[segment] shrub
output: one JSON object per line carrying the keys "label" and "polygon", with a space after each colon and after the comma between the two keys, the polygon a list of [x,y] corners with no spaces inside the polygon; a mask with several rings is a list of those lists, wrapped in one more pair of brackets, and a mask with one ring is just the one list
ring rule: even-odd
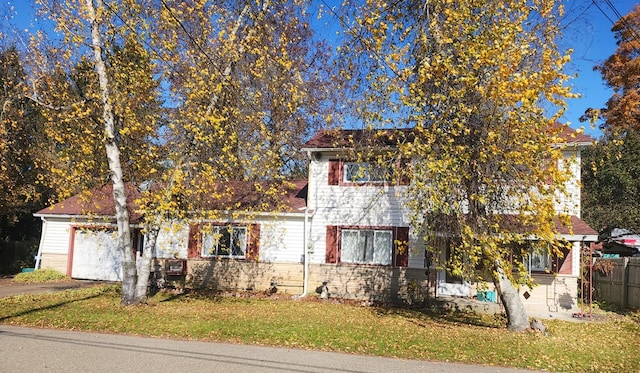
{"label": "shrub", "polygon": [[594,271],[598,271],[601,275],[605,276],[609,276],[612,273],[616,266],[615,262],[609,259],[597,259],[593,265],[593,269]]}
{"label": "shrub", "polygon": [[52,269],[40,269],[32,272],[18,273],[12,280],[16,282],[27,283],[34,283],[53,282],[57,281],[66,280],[67,278],[64,274]]}

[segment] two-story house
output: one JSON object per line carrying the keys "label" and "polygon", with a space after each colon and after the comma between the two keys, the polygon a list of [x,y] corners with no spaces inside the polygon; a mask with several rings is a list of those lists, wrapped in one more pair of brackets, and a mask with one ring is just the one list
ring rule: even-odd
{"label": "two-story house", "polygon": [[[390,182],[384,173],[373,172],[360,161],[348,161],[349,142],[339,140],[361,136],[364,132],[356,130],[319,132],[307,142],[302,150],[309,155],[309,180],[298,180],[287,184],[283,199],[284,210],[242,214],[224,215],[217,221],[174,222],[161,231],[155,253],[158,273],[168,280],[183,280],[186,286],[216,288],[222,290],[265,290],[274,286],[280,291],[303,296],[322,289],[332,297],[386,301],[403,301],[426,295],[472,297],[476,295],[476,284],[452,278],[444,271],[436,271],[426,257],[424,247],[410,227],[408,211],[403,202],[407,179]],[[531,257],[529,267],[539,286],[532,289],[521,289],[524,305],[531,312],[575,311],[580,273],[581,247],[597,239],[597,233],[580,220],[580,150],[593,140],[567,127],[563,134],[566,144],[563,157],[572,174],[568,196],[559,207],[571,214],[572,228],[557,224],[562,238],[571,243],[572,250],[563,258]],[[41,248],[42,266],[57,268],[73,277],[116,280],[122,279],[118,255],[102,223],[99,231],[87,218],[78,199],[62,202],[36,213],[43,221]],[[103,215],[113,207],[106,193],[91,205],[104,205]],[[93,266],[103,270],[86,271]]]}
{"label": "two-story house", "polygon": [[[349,161],[349,145],[355,142],[341,139],[356,139],[363,135],[361,130],[323,131],[308,141],[304,150],[309,154],[308,208],[314,212],[309,239],[314,250],[310,257],[311,263],[317,263],[309,273],[314,282],[326,281],[330,292],[338,296],[385,300],[408,299],[416,289],[440,296],[454,296],[471,297],[476,295],[476,284],[453,277],[443,270],[435,271],[427,257],[418,235],[409,228],[409,212],[404,203],[407,180],[386,180],[387,175],[381,172],[358,172],[364,166],[362,161]],[[581,149],[593,142],[591,138],[564,126],[561,136],[566,143],[562,145],[564,165],[571,174],[566,195],[558,201],[556,209],[570,215],[571,227],[556,223],[560,238],[570,243],[571,249],[562,259],[534,253],[526,259],[530,272],[539,285],[533,289],[520,289],[526,309],[537,312],[576,311],[578,282],[581,275],[581,248],[597,240],[597,233],[580,219],[580,175]],[[391,136],[383,146],[393,146],[393,140],[399,136]],[[397,245],[404,241],[409,241],[407,251]]]}

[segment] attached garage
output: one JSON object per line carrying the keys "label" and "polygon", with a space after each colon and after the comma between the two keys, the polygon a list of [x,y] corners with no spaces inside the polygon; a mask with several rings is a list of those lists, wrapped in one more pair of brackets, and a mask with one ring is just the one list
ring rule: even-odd
{"label": "attached garage", "polygon": [[72,255],[71,278],[110,281],[122,281],[122,253],[118,250],[116,232],[111,229],[89,229],[73,228],[74,232],[72,246]]}

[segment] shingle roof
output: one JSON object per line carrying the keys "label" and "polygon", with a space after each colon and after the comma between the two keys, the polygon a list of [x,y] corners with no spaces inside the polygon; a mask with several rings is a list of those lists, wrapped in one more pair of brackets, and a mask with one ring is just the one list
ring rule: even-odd
{"label": "shingle roof", "polygon": [[568,126],[560,124],[555,124],[560,127],[561,127],[561,131],[559,135],[563,139],[565,139],[568,144],[581,143],[594,143],[595,139],[585,134],[581,131],[578,131]]}
{"label": "shingle roof", "polygon": [[560,234],[581,236],[588,235],[593,235],[597,236],[599,234],[585,222],[576,216],[570,216],[571,224],[571,229],[562,223],[557,218],[555,221],[556,228]]}
{"label": "shingle roof", "polygon": [[413,131],[410,129],[397,129],[365,130],[343,129],[333,129],[320,131],[304,144],[304,148],[338,148],[351,146],[355,144],[362,145],[364,140],[374,142],[378,145],[389,146],[395,146],[401,141],[411,138]]}
{"label": "shingle roof", "polygon": [[[113,196],[113,189],[111,183],[96,189],[89,193],[84,193],[78,194],[43,209],[35,213],[36,216],[45,215],[93,216],[106,217],[115,216],[115,206]],[[134,202],[135,199],[139,198],[141,194],[137,188],[131,184],[126,184],[125,187],[127,195],[127,204],[131,215],[130,221],[138,221],[141,217],[136,213],[137,207]]]}
{"label": "shingle roof", "polygon": [[[555,217],[553,221],[556,229],[556,232],[562,235],[585,236],[593,236],[597,237],[598,233],[585,222],[575,215],[569,216],[570,222],[570,226],[564,224],[564,220],[560,219],[559,217]],[[523,222],[518,219],[515,215],[507,214],[502,215],[496,215],[495,217],[501,228],[509,232],[519,233],[536,234],[531,231],[535,228],[533,226],[523,225]]]}
{"label": "shingle roof", "polygon": [[[307,180],[291,180],[289,181],[257,182],[235,181],[230,181],[222,183],[217,183],[207,188],[202,188],[209,193],[205,195],[194,195],[203,210],[249,210],[265,212],[279,211],[290,212],[297,212],[297,210],[306,206],[306,190]],[[277,190],[277,194],[265,192]],[[260,205],[264,208],[256,210]],[[221,197],[211,197],[213,196],[223,196]]]}
{"label": "shingle roof", "polygon": [[[413,129],[381,129],[377,130],[367,129],[330,129],[318,132],[308,141],[303,145],[303,149],[333,149],[354,146],[354,145],[361,146],[368,144],[375,144],[379,146],[394,146],[403,141],[412,141]],[[569,144],[590,143],[595,140],[591,137],[566,125],[556,124],[560,131],[559,136]]]}
{"label": "shingle roof", "polygon": [[[210,196],[201,196],[201,200],[203,209],[218,210],[240,210],[252,208],[255,212],[257,207],[271,206],[275,211],[277,205],[287,212],[296,212],[306,206],[306,190],[307,180],[293,180],[277,186],[281,192],[275,196],[267,196],[254,186],[257,184],[252,182],[234,181],[213,185],[211,196],[216,191],[225,190],[224,197],[220,199],[210,198]],[[95,190],[91,193],[78,194],[35,213],[36,216],[47,215],[90,216],[111,217],[116,215],[112,193],[112,185],[109,184]],[[131,184],[126,184],[128,208],[131,214],[130,220],[137,223],[141,218],[135,200],[141,196],[140,191]]]}

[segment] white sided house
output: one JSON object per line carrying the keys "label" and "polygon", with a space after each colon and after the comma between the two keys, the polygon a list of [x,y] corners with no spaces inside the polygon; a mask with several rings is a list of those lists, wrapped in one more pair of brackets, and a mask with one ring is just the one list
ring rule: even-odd
{"label": "white sided house", "polygon": [[[253,213],[245,219],[231,218],[212,221],[175,222],[162,229],[155,250],[156,276],[169,281],[178,281],[186,287],[207,287],[223,290],[268,290],[306,295],[322,290],[331,297],[385,301],[413,302],[428,296],[477,297],[478,284],[461,281],[433,268],[417,235],[410,230],[409,211],[403,206],[403,194],[407,187],[405,181],[375,180],[376,175],[360,173],[361,162],[349,162],[345,150],[336,139],[362,136],[364,132],[356,130],[322,131],[308,141],[303,149],[309,156],[309,180],[298,180],[282,195],[284,210]],[[113,242],[113,204],[109,188],[105,188],[101,203],[93,202],[93,214],[101,219],[89,219],[77,196],[35,213],[44,220],[40,249],[43,267],[56,268],[75,278],[121,281],[121,258]],[[539,286],[520,290],[527,312],[576,312],[582,246],[597,241],[597,233],[580,219],[580,150],[593,140],[566,127],[563,135],[568,145],[564,150],[565,164],[572,172],[569,197],[559,203],[557,210],[571,214],[572,228],[557,224],[561,238],[571,243],[571,250],[562,258],[531,255],[529,268]],[[134,249],[142,248],[142,234],[133,233]]]}
{"label": "white sided house", "polygon": [[[243,214],[220,214],[220,220],[166,222],[160,230],[154,251],[155,265],[154,277],[163,281],[177,281],[181,286],[206,287],[240,290],[269,288],[272,283],[289,284],[297,291],[302,288],[302,268],[306,210],[305,203],[306,180],[295,180],[286,183],[278,202],[278,212],[268,211]],[[121,281],[123,254],[117,249],[115,231],[115,213],[112,195],[112,187],[108,185],[85,196],[77,195],[33,214],[42,219],[43,225],[39,253],[42,268],[54,268],[73,278],[109,281]],[[128,205],[131,216],[133,249],[140,258],[144,238],[135,200],[141,193],[131,185],[127,185]],[[236,206],[243,203],[264,203],[262,199],[247,197],[254,194],[249,183],[233,182],[235,194],[224,202]]]}
{"label": "white sided house", "polygon": [[[310,164],[309,172],[308,205],[312,215],[309,240],[311,268],[309,277],[315,280],[314,285],[323,280],[327,281],[330,293],[338,296],[385,300],[400,300],[412,301],[428,294],[439,296],[474,297],[478,295],[479,284],[466,282],[452,277],[445,271],[435,271],[416,232],[411,232],[408,211],[402,202],[409,180],[388,181],[383,179],[377,180],[375,174],[357,171],[363,165],[363,161],[349,161],[348,144],[360,144],[364,131],[352,130],[320,132],[308,141],[304,150],[309,154]],[[594,141],[590,138],[567,127],[562,127],[564,167],[568,167],[572,176],[567,186],[568,195],[557,203],[556,210],[570,216],[571,228],[556,222],[556,227],[562,239],[570,243],[571,250],[561,258],[533,254],[526,258],[530,272],[539,285],[533,289],[521,288],[520,293],[525,307],[530,313],[577,312],[578,280],[581,275],[581,249],[597,239],[597,233],[580,219],[580,175],[581,149]],[[393,147],[399,135],[387,136],[377,133],[378,145]],[[401,241],[408,241],[408,251],[398,247]]]}

